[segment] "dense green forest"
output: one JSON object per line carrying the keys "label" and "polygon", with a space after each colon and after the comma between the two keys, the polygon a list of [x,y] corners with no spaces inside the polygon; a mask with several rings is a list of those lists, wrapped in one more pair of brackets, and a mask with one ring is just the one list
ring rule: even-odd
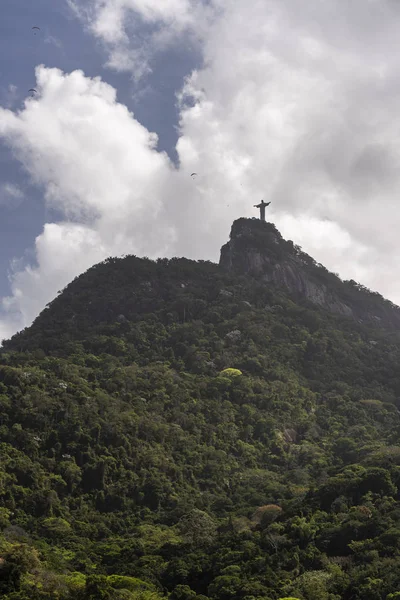
{"label": "dense green forest", "polygon": [[307,600],[392,600],[400,598],[400,333],[346,319],[292,299],[282,291],[244,275],[229,275],[212,263],[179,259],[151,261],[130,256],[103,262],[73,281],[43,312],[32,326],[5,342],[0,355],[0,598],[7,600],[208,600],[276,600],[289,597]]}

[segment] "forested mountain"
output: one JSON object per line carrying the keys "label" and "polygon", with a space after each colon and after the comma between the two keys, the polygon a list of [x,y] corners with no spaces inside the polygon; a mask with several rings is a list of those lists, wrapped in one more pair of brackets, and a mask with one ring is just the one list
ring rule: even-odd
{"label": "forested mountain", "polygon": [[[241,219],[234,223],[230,243],[222,251],[221,265],[178,259],[153,261],[132,256],[104,261],[76,279],[45,309],[32,326],[5,342],[0,354],[0,597],[6,600],[162,600],[274,600],[287,597],[309,600],[393,600],[400,597],[400,331],[396,330],[397,307],[357,284],[340,280],[280,236],[272,224]],[[287,264],[301,285],[275,273],[287,272]],[[305,291],[324,289],[324,303]]]}

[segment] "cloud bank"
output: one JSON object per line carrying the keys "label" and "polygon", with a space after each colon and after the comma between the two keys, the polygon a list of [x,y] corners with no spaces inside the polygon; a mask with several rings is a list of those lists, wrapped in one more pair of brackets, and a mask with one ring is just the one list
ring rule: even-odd
{"label": "cloud bank", "polygon": [[[321,262],[345,278],[355,278],[400,304],[400,279],[396,276],[400,252],[399,238],[400,146],[398,106],[400,91],[398,68],[400,8],[390,0],[358,0],[340,7],[332,0],[307,6],[288,0],[212,0],[203,3],[186,0],[69,0],[79,19],[107,49],[109,67],[137,77],[145,75],[165,45],[192,39],[201,45],[204,64],[185,81],[177,98],[179,110],[178,169],[157,148],[157,136],[147,131],[117,99],[115,90],[99,79],[90,79],[78,70],[67,75],[56,69],[36,68],[38,96],[27,100],[20,113],[0,109],[0,135],[28,171],[34,184],[42,187],[46,202],[63,214],[63,222],[47,224],[35,244],[37,263],[12,274],[12,296],[2,303],[7,312],[2,331],[11,331],[30,323],[47,301],[75,275],[110,254],[134,253],[151,256],[175,254],[217,260],[219,247],[227,238],[232,219],[257,214],[252,205],[263,199],[272,200],[270,216],[284,236],[292,239]],[[199,175],[193,182],[189,175],[195,170]]]}

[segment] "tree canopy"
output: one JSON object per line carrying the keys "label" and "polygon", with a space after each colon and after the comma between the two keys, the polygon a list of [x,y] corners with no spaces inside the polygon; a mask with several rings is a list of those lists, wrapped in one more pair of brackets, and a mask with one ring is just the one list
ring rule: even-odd
{"label": "tree canopy", "polygon": [[296,303],[281,291],[250,277],[226,274],[214,264],[180,259],[152,261],[130,256],[103,262],[72,282],[43,312],[32,326],[5,342],[0,357],[0,595],[6,600],[47,599],[190,600],[322,600],[392,600],[400,587],[400,449],[399,440],[400,333],[342,318],[304,303]]}

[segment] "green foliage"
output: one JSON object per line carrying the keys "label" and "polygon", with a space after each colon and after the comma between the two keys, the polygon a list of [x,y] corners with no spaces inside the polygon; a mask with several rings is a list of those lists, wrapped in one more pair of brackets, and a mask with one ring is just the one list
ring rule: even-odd
{"label": "green foliage", "polygon": [[[230,276],[211,263],[177,259],[156,261],[130,257],[106,260],[75,280],[49,305],[32,326],[4,344],[0,359],[0,596],[6,600],[157,600],[168,597],[172,600],[287,600],[394,599],[400,586],[400,447],[399,380],[400,346],[392,332],[350,321],[304,304],[296,304],[279,289],[240,275]],[[318,268],[294,247],[289,249],[312,269]]]}
{"label": "green foliage", "polygon": [[242,375],[242,371],[238,369],[231,368],[227,368],[223,370],[222,370],[220,374],[222,376],[228,377],[230,378],[234,378],[238,376]]}

